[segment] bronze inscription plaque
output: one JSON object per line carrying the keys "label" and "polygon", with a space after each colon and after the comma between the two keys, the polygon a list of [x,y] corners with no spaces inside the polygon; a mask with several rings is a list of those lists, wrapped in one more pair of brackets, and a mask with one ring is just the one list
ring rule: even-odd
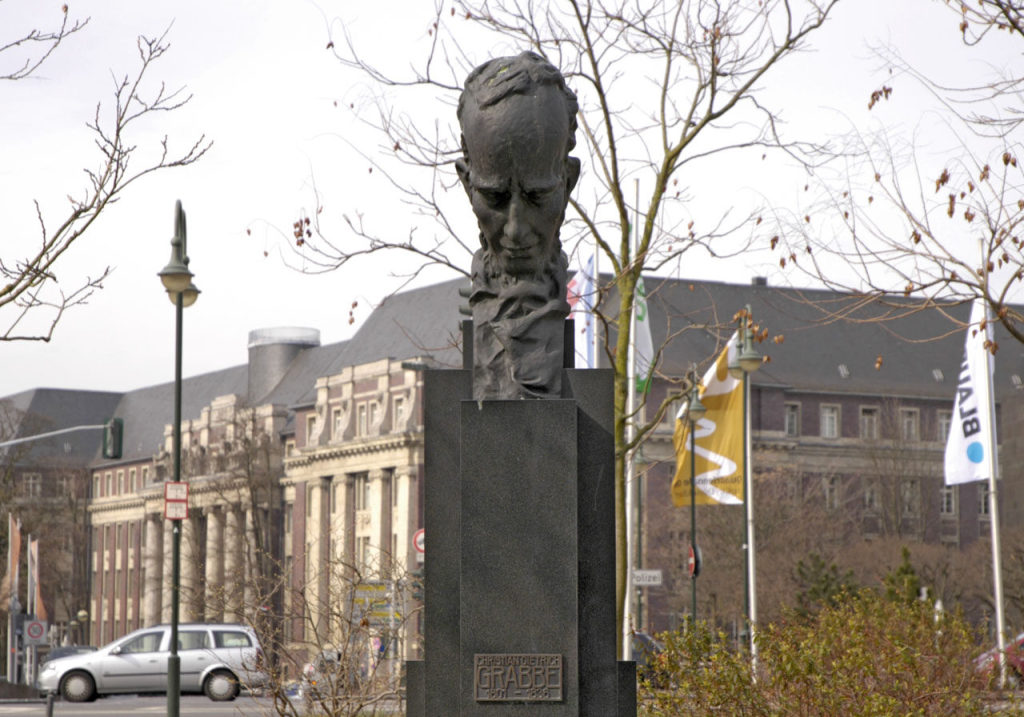
{"label": "bronze inscription plaque", "polygon": [[474,692],[476,701],[513,701],[518,702],[561,701],[563,697],[563,681],[562,656],[557,654],[474,654]]}

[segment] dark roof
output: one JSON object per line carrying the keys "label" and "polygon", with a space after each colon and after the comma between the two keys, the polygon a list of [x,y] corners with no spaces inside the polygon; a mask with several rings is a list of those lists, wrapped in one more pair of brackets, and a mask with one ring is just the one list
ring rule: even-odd
{"label": "dark roof", "polygon": [[[771,360],[751,377],[754,384],[773,384],[813,391],[941,397],[952,397],[960,369],[965,333],[950,317],[965,322],[969,314],[968,305],[944,305],[942,309],[914,310],[920,303],[896,301],[897,307],[862,302],[860,298],[836,292],[714,282],[654,279],[646,279],[655,349],[671,336],[659,368],[665,376],[683,376],[691,361],[699,363],[702,372],[735,329],[734,314],[750,304],[755,321],[767,331],[767,339],[756,347]],[[1023,349],[997,325],[995,337],[1002,349],[997,352],[995,381],[998,394],[1012,388],[1011,375],[1024,375]],[[840,365],[845,366],[846,378],[840,372]]]}
{"label": "dark roof", "polygon": [[334,373],[346,366],[366,363],[384,358],[405,359],[420,356],[432,356],[440,365],[454,367],[461,366],[461,346],[459,304],[468,302],[458,295],[458,289],[469,286],[467,280],[463,278],[400,293],[388,297],[378,305],[361,327],[332,367]]}
{"label": "dark roof", "polygon": [[[13,409],[18,424],[10,436],[3,436],[0,440],[26,437],[72,427],[101,425],[115,415],[115,409],[122,393],[44,388],[38,388],[16,394],[1,400]],[[23,460],[33,460],[43,458],[48,460],[59,459],[75,462],[91,459],[99,450],[102,442],[102,430],[93,429],[71,432],[25,444],[32,449]]]}
{"label": "dark roof", "polygon": [[[159,451],[163,444],[164,426],[173,423],[174,399],[174,381],[139,389],[125,393],[116,410],[116,416],[124,420],[123,461],[135,461],[151,457]],[[202,409],[210,404],[215,397],[233,394],[246,395],[248,375],[247,366],[242,365],[183,379],[181,416],[186,420],[198,418]]]}

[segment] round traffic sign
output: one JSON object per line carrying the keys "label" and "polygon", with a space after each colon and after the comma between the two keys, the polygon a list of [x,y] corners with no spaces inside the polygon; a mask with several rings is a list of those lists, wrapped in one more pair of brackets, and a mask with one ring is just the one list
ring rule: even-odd
{"label": "round traffic sign", "polygon": [[27,621],[25,624],[25,636],[31,640],[40,640],[44,637],[46,629],[44,623],[40,621]]}
{"label": "round traffic sign", "polygon": [[691,544],[689,548],[687,566],[689,576],[693,579],[698,577],[700,573],[702,560],[701,559],[701,552],[699,547]]}
{"label": "round traffic sign", "polygon": [[422,554],[425,553],[425,530],[421,528],[414,533],[413,540],[414,547],[417,552]]}

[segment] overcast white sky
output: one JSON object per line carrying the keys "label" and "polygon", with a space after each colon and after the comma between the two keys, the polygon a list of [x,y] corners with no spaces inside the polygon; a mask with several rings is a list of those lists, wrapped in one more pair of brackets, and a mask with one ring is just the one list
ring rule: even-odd
{"label": "overcast white sky", "polygon": [[[418,0],[369,3],[250,0],[228,3],[203,0],[140,2],[130,0],[69,0],[71,16],[92,18],[87,29],[70,39],[33,80],[0,86],[0,253],[37,236],[32,199],[40,199],[45,215],[55,220],[65,212],[64,196],[83,185],[81,168],[95,164],[86,124],[97,103],[111,96],[111,70],[121,75],[134,68],[136,34],[158,34],[170,25],[171,50],[151,75],[173,87],[185,85],[195,97],[186,109],[161,118],[161,129],[180,145],[204,132],[216,143],[206,158],[190,168],[168,171],[134,186],[65,258],[57,276],[69,283],[111,264],[115,270],[92,300],[64,318],[52,343],[0,343],[0,397],[38,386],[124,391],[173,379],[174,312],[155,274],[168,261],[175,199],[181,198],[188,216],[190,258],[202,296],[185,314],[185,376],[244,363],[248,331],[271,326],[306,326],[320,329],[323,344],[347,338],[376,301],[394,287],[381,264],[368,264],[321,276],[302,275],[283,266],[277,252],[300,207],[312,207],[311,178],[339,212],[367,207],[369,192],[387,190],[366,174],[366,164],[340,140],[345,136],[371,149],[344,108],[364,80],[342,69],[326,50],[326,18],[344,18],[351,32],[380,53],[400,53],[426,37],[431,4]],[[892,40],[920,67],[962,69],[954,20],[938,0],[849,0],[815,42],[816,54],[797,59],[774,90],[783,94],[792,121],[810,126],[865,121],[867,97],[884,77],[865,44]],[[10,32],[53,25],[59,18],[60,1],[0,0],[0,42]],[[732,266],[729,279],[743,281],[766,270],[763,256]],[[385,199],[373,208],[393,215],[397,231],[404,233],[417,220],[403,217],[397,201]],[[467,203],[461,226],[471,236],[477,232]],[[903,123],[916,126],[916,112],[905,103]],[[355,327],[347,322],[352,301],[358,301]],[[731,167],[731,176],[746,177],[743,167]],[[482,47],[478,62],[490,56]]]}

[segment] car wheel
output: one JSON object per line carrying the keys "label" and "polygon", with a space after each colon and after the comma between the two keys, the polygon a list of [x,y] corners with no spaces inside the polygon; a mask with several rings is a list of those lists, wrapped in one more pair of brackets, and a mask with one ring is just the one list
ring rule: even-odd
{"label": "car wheel", "polygon": [[240,688],[236,677],[232,673],[225,670],[218,670],[210,675],[206,680],[204,686],[204,692],[212,701],[230,701],[235,699],[239,693]]}
{"label": "car wheel", "polygon": [[60,692],[67,701],[72,702],[83,702],[92,701],[95,697],[95,684],[91,676],[83,672],[72,672],[64,677],[60,685]]}

